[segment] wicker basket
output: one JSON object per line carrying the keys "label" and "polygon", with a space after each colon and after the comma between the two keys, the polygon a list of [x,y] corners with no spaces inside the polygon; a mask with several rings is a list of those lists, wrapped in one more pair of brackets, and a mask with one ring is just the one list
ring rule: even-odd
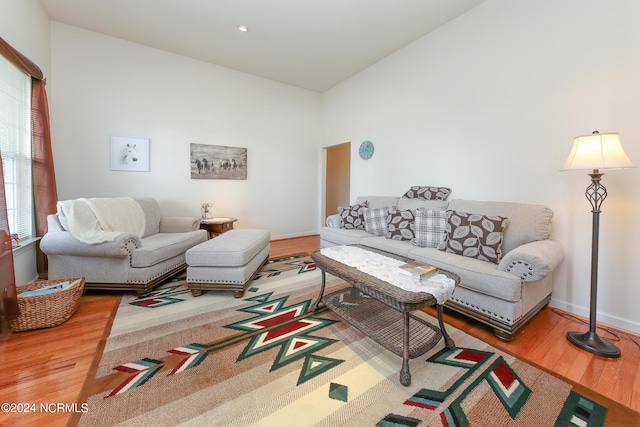
{"label": "wicker basket", "polygon": [[20,312],[18,318],[8,321],[9,326],[12,331],[17,332],[57,326],[67,321],[76,310],[79,304],[80,297],[82,294],[85,282],[85,278],[80,278],[78,284],[63,290],[46,294],[22,297],[19,297],[20,293],[35,290],[47,286],[68,281],[71,282],[78,280],[78,278],[66,278],[57,280],[41,281],[35,282],[18,287],[18,305]]}

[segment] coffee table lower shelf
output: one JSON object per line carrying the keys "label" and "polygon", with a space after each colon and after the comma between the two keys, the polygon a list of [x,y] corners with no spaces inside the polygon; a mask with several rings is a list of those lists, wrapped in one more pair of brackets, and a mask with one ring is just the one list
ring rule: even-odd
{"label": "coffee table lower shelf", "polygon": [[434,347],[443,336],[440,328],[407,312],[400,312],[371,297],[354,287],[339,289],[321,298],[325,305],[341,318],[390,351],[403,358],[403,366],[400,376],[400,382],[404,385],[410,384],[411,378],[408,365],[408,360],[421,356]]}

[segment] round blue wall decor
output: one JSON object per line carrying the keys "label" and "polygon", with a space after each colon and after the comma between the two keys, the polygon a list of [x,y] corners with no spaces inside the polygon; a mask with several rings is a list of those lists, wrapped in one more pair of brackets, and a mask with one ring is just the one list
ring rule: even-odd
{"label": "round blue wall decor", "polygon": [[367,160],[371,158],[373,154],[374,150],[374,146],[372,142],[370,141],[366,141],[362,142],[359,148],[359,154],[362,159]]}

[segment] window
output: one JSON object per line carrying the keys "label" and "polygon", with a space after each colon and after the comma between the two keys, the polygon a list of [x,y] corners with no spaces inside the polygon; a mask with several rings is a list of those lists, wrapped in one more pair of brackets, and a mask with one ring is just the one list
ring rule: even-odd
{"label": "window", "polygon": [[0,150],[4,175],[4,181],[8,220],[11,233],[17,233],[20,239],[33,237],[32,181],[31,164],[31,113],[30,109],[31,89],[31,77],[19,70],[5,58],[0,55]]}

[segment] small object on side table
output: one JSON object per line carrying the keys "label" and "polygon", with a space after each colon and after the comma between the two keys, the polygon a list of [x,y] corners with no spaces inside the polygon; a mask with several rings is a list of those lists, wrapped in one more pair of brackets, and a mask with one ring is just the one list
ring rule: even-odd
{"label": "small object on side table", "polygon": [[208,231],[210,239],[215,237],[228,231],[233,229],[233,223],[238,219],[230,217],[215,217],[217,218],[203,219],[200,220],[200,228]]}
{"label": "small object on side table", "polygon": [[214,204],[206,202],[201,204],[201,219],[206,220],[204,219],[209,219],[213,217],[212,213],[212,209],[213,205]]}

